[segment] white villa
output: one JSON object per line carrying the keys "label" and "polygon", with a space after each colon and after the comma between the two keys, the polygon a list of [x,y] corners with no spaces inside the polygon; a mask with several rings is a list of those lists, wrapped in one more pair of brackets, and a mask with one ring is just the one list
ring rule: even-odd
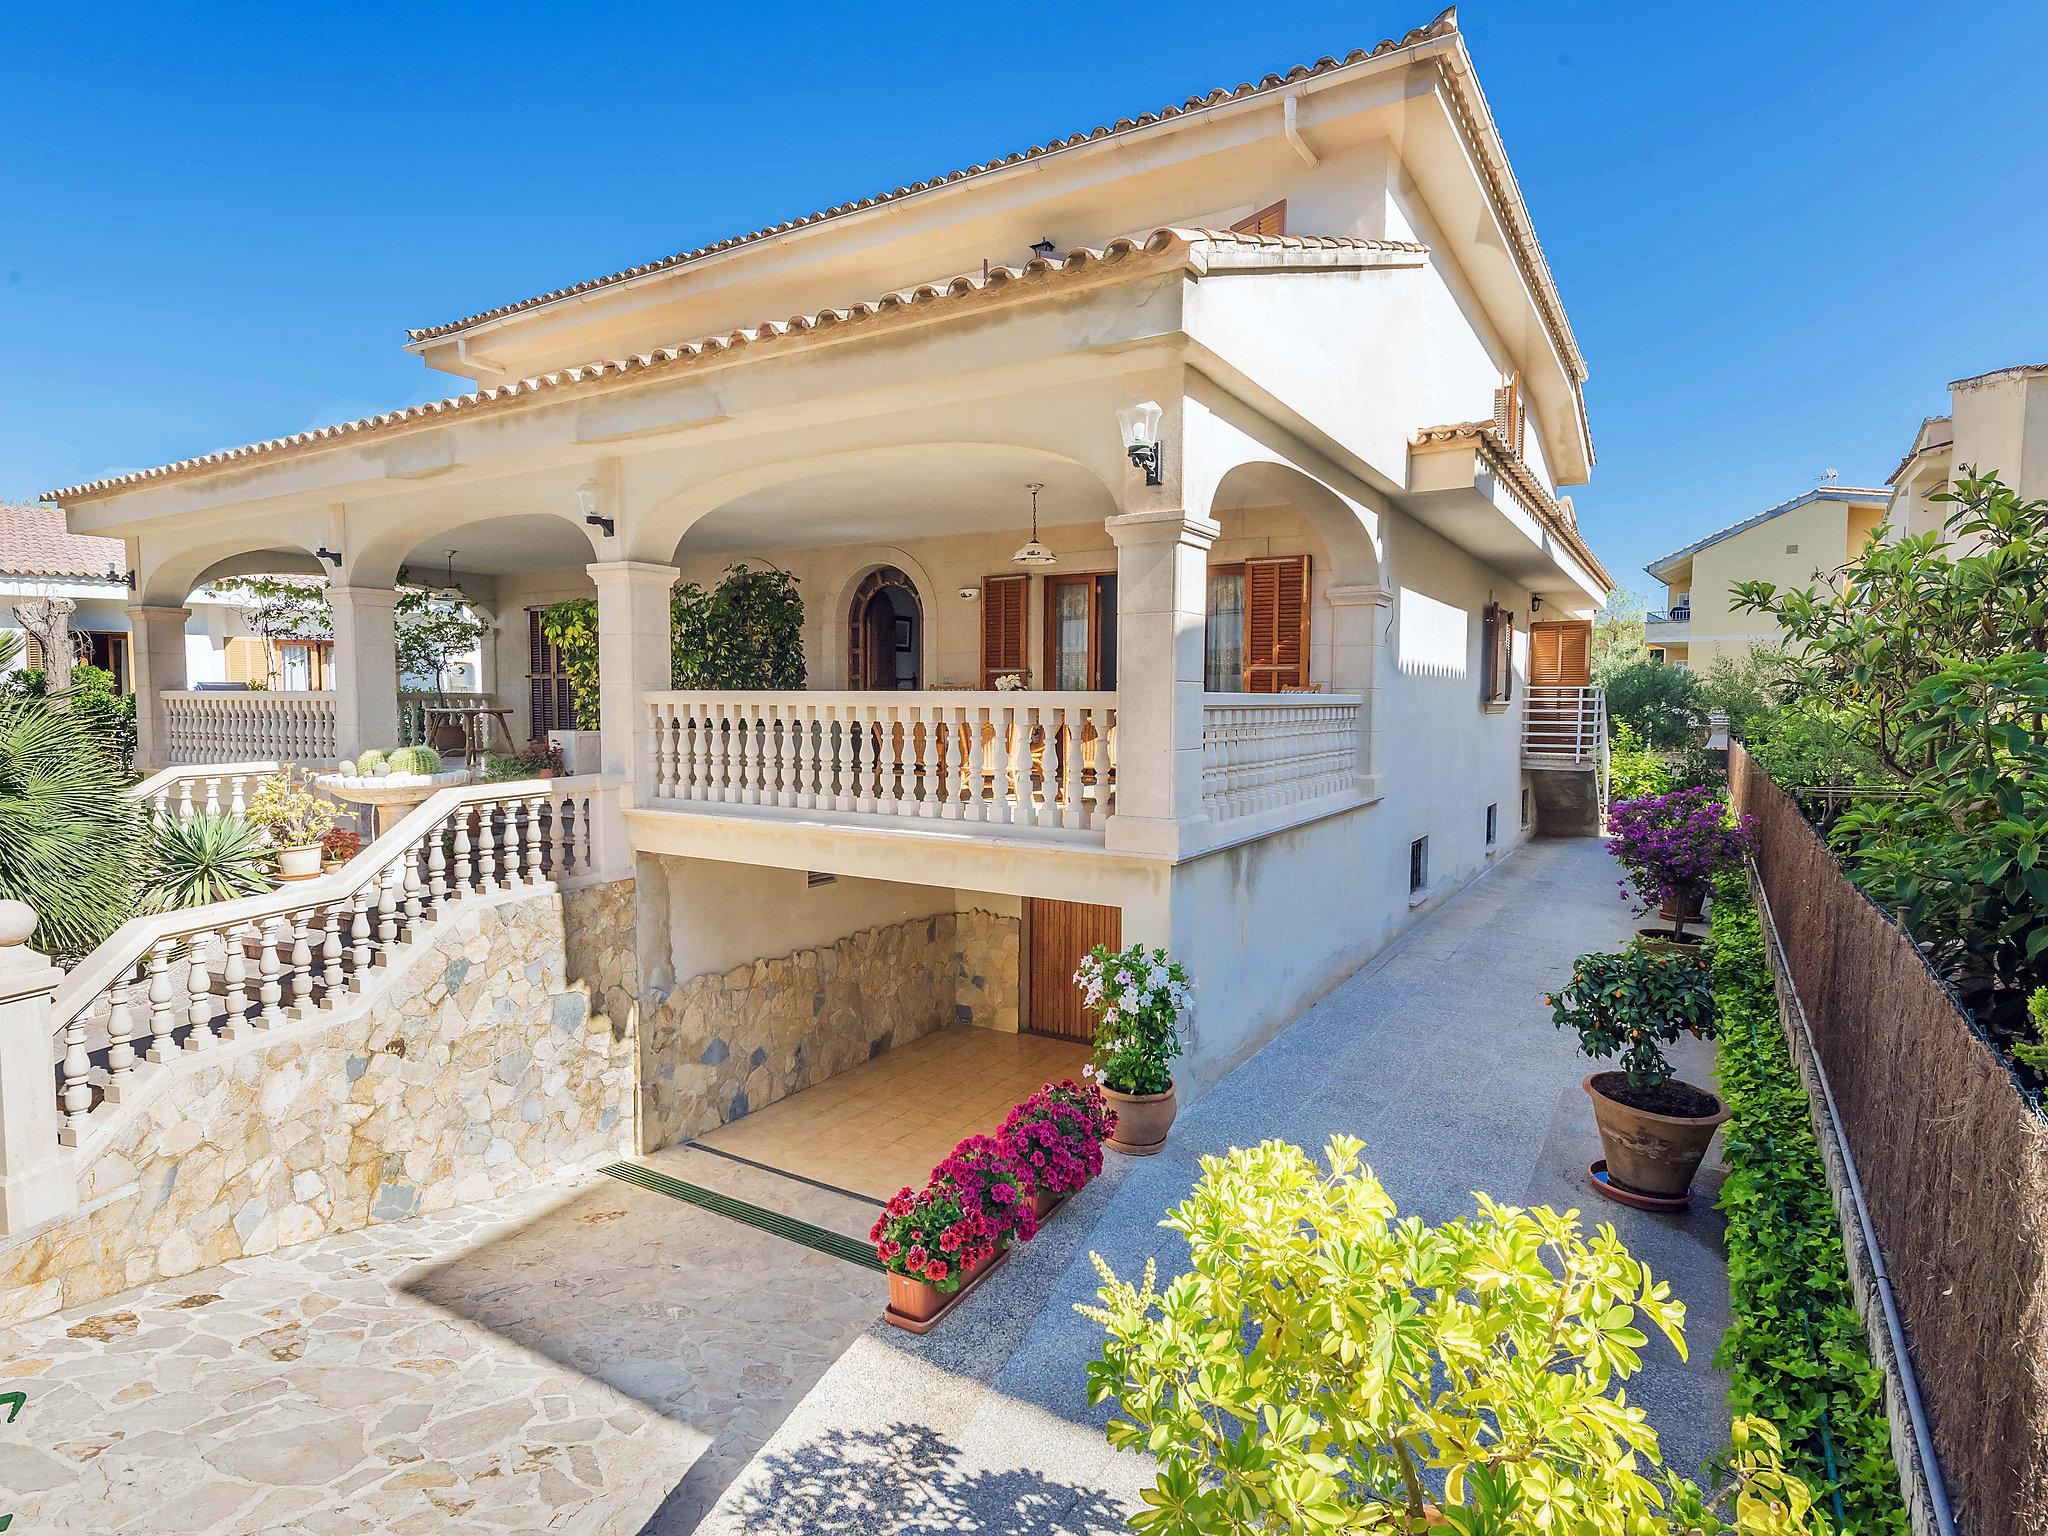
{"label": "white villa", "polygon": [[[409,334],[408,351],[460,381],[446,399],[50,492],[74,531],[121,540],[135,575],[133,668],[150,793],[225,797],[256,759],[322,761],[396,740],[393,586],[402,567],[443,571],[498,621],[483,673],[520,738],[569,727],[569,682],[537,627],[542,605],[594,594],[601,656],[599,772],[437,796],[336,876],[217,915],[134,925],[59,982],[0,981],[0,1002],[39,995],[76,1047],[41,1128],[8,1117],[0,1277],[76,1299],[92,1265],[125,1282],[480,1195],[554,1161],[646,1151],[706,1133],[932,1032],[1085,1039],[1069,976],[1091,943],[1145,940],[1186,959],[1199,988],[1179,1083],[1196,1094],[1533,831],[1593,831],[1604,758],[1600,701],[1586,674],[1588,620],[1611,586],[1560,492],[1591,474],[1584,363],[1452,12],[1400,38]],[[253,568],[324,575],[335,612],[332,687],[306,696],[199,694],[187,665],[188,600],[221,571]],[[809,687],[787,692],[673,692],[669,593],[740,560],[799,578]],[[138,964],[152,985],[112,1026],[117,1073],[86,1026]],[[152,1183],[197,1133],[222,1174]]]}

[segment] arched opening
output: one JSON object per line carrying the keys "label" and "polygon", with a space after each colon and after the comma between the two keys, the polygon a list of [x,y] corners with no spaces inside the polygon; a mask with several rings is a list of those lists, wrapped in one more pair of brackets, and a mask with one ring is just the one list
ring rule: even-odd
{"label": "arched opening", "polygon": [[848,687],[857,691],[917,691],[923,686],[923,605],[912,580],[895,566],[884,566],[870,573],[856,588],[848,608]]}

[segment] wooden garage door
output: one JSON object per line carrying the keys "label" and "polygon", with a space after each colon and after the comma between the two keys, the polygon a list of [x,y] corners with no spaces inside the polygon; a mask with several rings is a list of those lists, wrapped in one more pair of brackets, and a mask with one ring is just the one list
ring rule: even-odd
{"label": "wooden garage door", "polygon": [[1118,908],[1027,897],[1027,918],[1029,941],[1029,1032],[1076,1040],[1092,1040],[1094,1030],[1093,1019],[1082,1007],[1079,990],[1072,978],[1079,963],[1098,943],[1121,948],[1121,914]]}

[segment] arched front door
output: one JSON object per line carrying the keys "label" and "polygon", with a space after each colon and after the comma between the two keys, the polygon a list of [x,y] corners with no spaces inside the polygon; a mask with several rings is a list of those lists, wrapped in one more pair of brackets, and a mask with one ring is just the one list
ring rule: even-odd
{"label": "arched front door", "polygon": [[849,605],[848,688],[855,690],[916,690],[922,687],[922,606],[914,585],[900,569],[884,566],[869,574],[855,591]]}

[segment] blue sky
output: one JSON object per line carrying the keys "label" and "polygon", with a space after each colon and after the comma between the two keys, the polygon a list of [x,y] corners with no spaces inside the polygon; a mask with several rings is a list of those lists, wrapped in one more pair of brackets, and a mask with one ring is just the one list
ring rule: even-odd
{"label": "blue sky", "polygon": [[[431,324],[1405,31],[1431,10],[1297,0],[1289,5],[810,8],[532,5],[292,7],[12,5],[0,68],[0,498],[442,395],[454,383],[399,351],[404,325]],[[1646,591],[1643,561],[1808,487],[1831,465],[1846,483],[1881,481],[1952,378],[2048,356],[2048,157],[2037,115],[2048,6],[2013,4],[1566,5],[1479,0],[1459,16],[1593,374],[1587,389],[1600,464],[1574,496],[1585,529],[1621,583]]]}

